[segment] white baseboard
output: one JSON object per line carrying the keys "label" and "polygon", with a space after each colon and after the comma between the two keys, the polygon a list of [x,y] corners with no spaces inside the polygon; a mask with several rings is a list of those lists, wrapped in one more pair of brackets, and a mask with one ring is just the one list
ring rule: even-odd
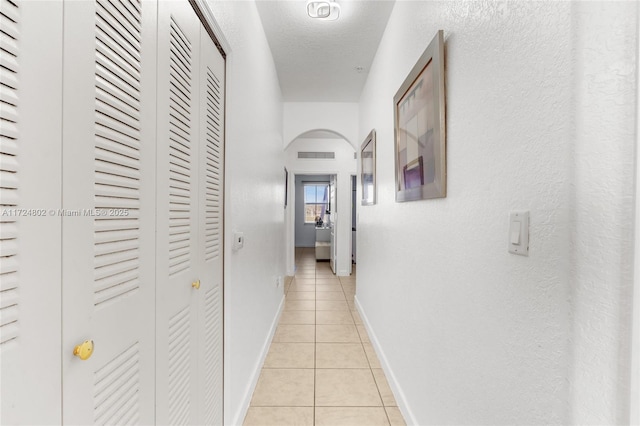
{"label": "white baseboard", "polygon": [[232,425],[242,425],[247,412],[256,386],[264,363],[274,336],[282,311],[283,311],[285,298],[284,294],[267,336],[262,348],[260,355],[257,360],[248,385],[239,408],[233,419]]}
{"label": "white baseboard", "polygon": [[388,382],[390,386],[400,410],[401,411],[407,425],[419,425],[413,414],[406,400],[405,394],[397,381],[396,377],[380,345],[376,335],[371,326],[367,316],[356,295],[354,298],[355,305],[362,319],[364,325],[369,336],[369,338],[379,360]]}

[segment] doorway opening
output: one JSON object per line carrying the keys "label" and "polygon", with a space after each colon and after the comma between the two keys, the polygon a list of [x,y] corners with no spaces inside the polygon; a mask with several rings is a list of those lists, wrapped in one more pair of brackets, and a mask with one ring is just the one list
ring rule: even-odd
{"label": "doorway opening", "polygon": [[337,206],[336,193],[336,174],[297,174],[294,178],[294,194],[292,198],[294,203],[294,240],[295,252],[312,252],[317,262],[329,262],[332,270],[335,274],[336,256],[336,238],[337,216],[335,212]]}

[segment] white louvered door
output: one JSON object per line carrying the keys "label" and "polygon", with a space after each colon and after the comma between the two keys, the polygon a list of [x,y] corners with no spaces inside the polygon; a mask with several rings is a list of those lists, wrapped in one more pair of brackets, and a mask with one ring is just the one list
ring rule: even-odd
{"label": "white louvered door", "polygon": [[60,317],[61,267],[60,241],[61,220],[50,212],[61,208],[61,137],[62,119],[60,109],[62,102],[62,4],[58,2],[0,0],[0,131],[0,425],[61,423]]}
{"label": "white louvered door", "polygon": [[223,421],[222,403],[223,379],[223,245],[224,131],[224,90],[225,68],[224,60],[209,37],[205,29],[201,26],[200,72],[199,79],[200,94],[199,153],[200,170],[199,179],[199,195],[198,248],[201,288],[198,300],[199,332],[199,356],[198,360],[200,409],[199,416],[200,424],[215,425],[222,425]]}
{"label": "white louvered door", "polygon": [[[136,0],[65,1],[64,8],[64,28],[63,189],[63,298],[62,370],[63,374],[63,423],[68,424],[154,424],[155,341],[154,337],[155,281],[155,217],[156,3]],[[96,345],[92,357],[84,361],[73,355],[74,345],[91,338]]]}
{"label": "white louvered door", "polygon": [[223,176],[224,154],[224,60],[189,4],[185,2],[164,2],[159,4],[158,49],[158,173],[157,224],[158,253],[157,270],[157,415],[157,423],[222,425],[223,290]]}
{"label": "white louvered door", "polygon": [[157,219],[157,317],[156,326],[157,364],[156,391],[157,405],[156,420],[162,424],[197,424],[197,357],[197,341],[198,319],[196,305],[202,291],[191,285],[198,280],[197,250],[198,214],[198,175],[199,171],[198,150],[198,109],[200,94],[198,85],[199,63],[199,21],[188,2],[160,2],[158,13],[158,92]]}
{"label": "white louvered door", "polygon": [[[0,0],[0,357],[0,424],[222,424],[224,79],[224,62],[188,1],[118,0],[77,1],[47,0]],[[91,339],[96,347],[87,361],[73,355],[74,346]],[[200,289],[191,287],[199,278]]]}

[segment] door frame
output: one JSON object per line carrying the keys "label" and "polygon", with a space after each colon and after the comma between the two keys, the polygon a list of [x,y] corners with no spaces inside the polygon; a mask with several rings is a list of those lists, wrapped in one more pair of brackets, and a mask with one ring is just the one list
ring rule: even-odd
{"label": "door frame", "polygon": [[[637,83],[636,94],[636,135],[635,158],[635,212],[634,235],[634,252],[633,307],[633,314],[631,330],[632,335],[631,340],[631,364],[630,379],[631,383],[630,390],[630,424],[635,425],[640,425],[640,87]],[[638,68],[640,65],[640,42],[636,46],[637,51],[636,62],[636,82],[640,81],[640,72]],[[640,8],[637,8],[637,36],[636,40],[640,41],[640,12]]]}
{"label": "door frame", "polygon": [[[285,246],[286,256],[286,267],[287,275],[293,276],[295,272],[295,226],[296,194],[295,186],[296,176],[301,175],[319,176],[326,175],[331,177],[335,175],[337,181],[339,174],[338,172],[333,170],[324,172],[319,172],[299,170],[290,170],[287,168],[289,171],[289,178],[288,191],[289,189],[287,211],[285,215],[286,222],[285,227],[287,238]],[[337,221],[334,225],[337,233]]]}
{"label": "door frame", "polygon": [[[630,412],[630,424],[635,425],[640,425],[640,195],[640,85],[636,84],[636,135],[635,158],[635,212],[634,235],[634,257],[633,302],[632,335],[631,361]],[[638,68],[640,65],[640,8],[637,8],[636,14],[637,22],[637,43],[636,47],[637,51],[636,62],[636,82],[640,81],[640,72]]]}

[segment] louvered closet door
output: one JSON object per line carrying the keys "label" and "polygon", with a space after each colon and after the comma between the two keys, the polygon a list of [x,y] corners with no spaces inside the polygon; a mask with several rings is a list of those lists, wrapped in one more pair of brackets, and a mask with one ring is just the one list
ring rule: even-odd
{"label": "louvered closet door", "polygon": [[202,297],[198,298],[199,334],[199,394],[200,402],[199,424],[222,425],[223,391],[223,249],[224,127],[224,90],[225,68],[224,59],[216,48],[205,29],[201,26],[200,72],[199,83],[201,96],[200,103],[200,134],[199,159],[200,164],[199,189],[198,255],[199,259]]}
{"label": "louvered closet door", "polygon": [[62,7],[61,2],[48,2],[0,0],[0,139],[0,424],[57,424],[61,422],[60,316],[61,266],[60,243],[61,222],[54,212],[60,208],[61,190],[61,151]]}
{"label": "louvered closet door", "polygon": [[[154,370],[155,348],[154,330],[155,286],[155,128],[156,3],[136,0],[99,0],[95,1],[69,1],[64,4],[64,54],[63,209],[63,300],[62,368],[63,372],[63,419],[65,424],[154,424]],[[85,362],[72,354],[74,346],[89,338],[95,342],[94,354]]]}
{"label": "louvered closet door", "polygon": [[187,1],[159,2],[158,19],[158,81],[157,230],[157,317],[156,326],[157,348],[157,423],[162,424],[198,424],[198,400],[197,385],[199,372],[197,368],[198,353],[197,338],[199,329],[197,310],[198,299],[204,297],[204,291],[191,285],[199,279],[197,234],[198,226],[199,126],[199,54],[200,22]]}

